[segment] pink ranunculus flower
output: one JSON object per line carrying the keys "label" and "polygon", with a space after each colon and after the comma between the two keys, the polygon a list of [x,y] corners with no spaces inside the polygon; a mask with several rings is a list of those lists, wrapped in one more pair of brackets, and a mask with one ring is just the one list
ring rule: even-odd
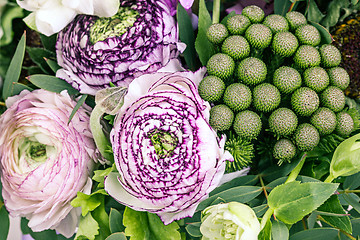
{"label": "pink ranunculus flower", "polygon": [[157,73],[144,75],[136,79],[129,85],[128,92],[124,99],[124,103],[117,116],[111,134],[111,141],[118,173],[113,172],[105,179],[105,190],[117,201],[138,211],[145,211],[156,213],[166,225],[179,219],[193,215],[199,203],[206,198],[213,189],[218,186],[225,170],[225,160],[233,160],[231,154],[224,150],[225,137],[219,138],[208,122],[210,105],[199,97],[197,86],[205,74],[205,68],[194,72]]}
{"label": "pink ranunculus flower", "polygon": [[59,94],[40,89],[30,92],[26,90],[22,91],[20,95],[8,98],[6,102],[8,109],[0,116],[0,164],[2,188],[2,194],[5,206],[11,216],[21,216],[29,219],[29,227],[34,231],[40,231],[48,229],[54,229],[68,238],[73,235],[82,209],[72,207],[70,203],[76,196],[78,191],[90,193],[92,183],[89,174],[92,170],[97,155],[97,151],[89,127],[89,108],[85,106],[79,108],[69,124],[68,123],[69,117],[76,103],[65,90]]}

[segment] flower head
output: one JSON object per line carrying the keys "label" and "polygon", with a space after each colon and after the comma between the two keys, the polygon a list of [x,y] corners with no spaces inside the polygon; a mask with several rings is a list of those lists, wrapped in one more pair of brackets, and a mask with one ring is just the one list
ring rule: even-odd
{"label": "flower head", "polygon": [[175,21],[171,15],[169,7],[163,0],[138,1],[130,0],[122,0],[117,15],[110,18],[99,18],[94,16],[82,15],[78,16],[66,29],[59,33],[56,46],[58,64],[64,68],[57,71],[57,76],[66,80],[81,92],[95,95],[96,91],[109,86],[110,82],[118,86],[126,86],[135,78],[145,73],[154,72],[166,65],[172,59],[178,57],[180,51],[184,49],[184,44],[179,43]]}
{"label": "flower head", "polygon": [[203,235],[203,240],[217,239],[220,240],[257,240],[260,229],[260,224],[253,210],[248,206],[244,204],[236,202],[229,202],[231,203],[213,205],[209,207],[204,210],[201,222],[200,230]]}
{"label": "flower head", "polygon": [[16,0],[19,6],[29,11],[32,11],[24,20],[29,27],[40,32],[41,33],[49,36],[60,31],[69,23],[74,19],[77,14],[83,14],[94,15],[102,17],[109,17],[115,14],[119,6],[119,0],[49,0]]}
{"label": "flower head", "polygon": [[210,105],[200,98],[196,86],[204,76],[204,68],[196,72],[159,73],[144,75],[136,79],[129,85],[128,92],[124,99],[124,104],[116,118],[111,135],[111,140],[117,169],[119,173],[113,173],[108,176],[105,182],[105,190],[114,198],[121,203],[139,211],[147,211],[158,214],[166,225],[174,220],[193,215],[199,202],[207,197],[209,192],[213,190],[219,183],[225,169],[225,160],[233,160],[229,152],[224,150],[225,139],[218,139],[216,132],[208,125]]}
{"label": "flower head", "polygon": [[73,208],[70,203],[76,196],[78,191],[90,193],[91,181],[89,177],[95,157],[96,150],[89,127],[89,110],[86,106],[79,109],[68,125],[68,120],[71,113],[76,104],[65,91],[59,94],[41,90],[36,90],[29,92],[25,90],[18,96],[8,98],[6,102],[9,108],[0,116],[0,163],[2,187],[2,194],[6,208],[12,216],[22,216],[29,219],[29,227],[34,231],[40,231],[48,229],[55,229],[69,238],[74,232],[79,216],[78,210]]}

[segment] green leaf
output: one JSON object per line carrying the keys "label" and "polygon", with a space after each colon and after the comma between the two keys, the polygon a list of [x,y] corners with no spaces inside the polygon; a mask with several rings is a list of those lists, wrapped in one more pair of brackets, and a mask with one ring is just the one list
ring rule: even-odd
{"label": "green leaf", "polygon": [[324,228],[315,228],[298,232],[290,236],[289,240],[315,240],[313,239],[320,240],[325,240],[334,239],[338,234],[338,229],[328,228],[322,227]]}
{"label": "green leaf", "polygon": [[245,175],[247,176],[242,176],[234,179],[228,182],[221,185],[213,190],[209,195],[210,197],[218,193],[229,189],[235,187],[239,186],[252,185],[256,185],[259,180],[258,176],[254,175]]}
{"label": "green leaf", "polygon": [[262,192],[262,188],[257,186],[239,186],[221,192],[214,195],[206,199],[199,204],[196,211],[201,211],[207,207],[217,198],[222,198],[225,202],[236,201],[242,203],[246,203],[250,201],[256,197]]}
{"label": "green leaf", "polygon": [[76,105],[72,111],[69,117],[68,124],[69,124],[79,108],[82,106],[88,96],[89,95],[84,94],[86,95],[81,95],[81,96]]}
{"label": "green leaf", "polygon": [[333,42],[335,40],[332,37],[332,36],[328,30],[324,27],[318,23],[309,21],[309,23],[315,27],[319,32],[321,36],[321,44],[329,44]]}
{"label": "green leaf", "polygon": [[11,96],[17,95],[22,91],[26,89],[27,90],[32,91],[34,90],[30,87],[21,83],[15,82],[17,83],[13,83],[11,92]]}
{"label": "green leaf", "polygon": [[121,213],[117,210],[113,208],[111,208],[109,218],[109,224],[111,233],[122,232],[126,229],[125,228],[122,222],[123,222],[123,214]]}
{"label": "green leaf", "polygon": [[277,14],[284,16],[285,16],[285,15],[289,10],[291,6],[292,2],[289,0],[275,0],[274,3],[274,13]]}
{"label": "green leaf", "polygon": [[346,177],[345,182],[344,180],[343,188],[346,189],[353,190],[359,187],[360,185],[360,171],[359,173]]}
{"label": "green leaf", "polygon": [[51,74],[52,72],[51,68],[50,68],[45,59],[49,59],[50,58],[55,57],[55,54],[47,50],[42,48],[26,47],[26,49],[31,59],[35,64],[39,66],[42,71],[47,74]]}
{"label": "green leaf", "polygon": [[[327,223],[333,227],[344,231],[350,234],[352,233],[352,228],[350,220],[351,219],[347,216],[326,216],[322,215],[323,220]],[[341,205],[337,195],[333,195],[323,204],[316,210],[331,213],[342,214],[346,214],[345,210],[343,209],[342,205]]]}
{"label": "green leaf", "polygon": [[200,0],[199,3],[199,14],[198,27],[198,31],[196,39],[195,44],[196,51],[199,56],[201,63],[205,66],[212,55],[215,54],[215,50],[213,44],[209,42],[209,41],[206,35],[207,30],[210,26],[212,23],[211,17],[206,7],[205,2],[204,0]]}
{"label": "green leaf", "polygon": [[[271,236],[272,228],[272,224],[270,218],[266,223],[264,227],[260,232],[258,236],[258,240],[271,240],[272,234]],[[276,240],[278,239],[273,239]]]}
{"label": "green leaf", "polygon": [[279,221],[275,221],[271,223],[273,224],[272,225],[271,234],[273,239],[278,240],[288,240],[289,236],[289,230],[285,224],[283,222]]}
{"label": "green leaf", "polygon": [[315,1],[316,0],[309,0],[308,3],[308,8],[307,17],[308,21],[314,22],[317,23],[321,21],[325,15],[320,11]]}
{"label": "green leaf", "polygon": [[333,0],[328,4],[327,13],[320,23],[327,28],[334,26],[337,24],[341,15],[341,9],[346,7],[350,5],[350,2],[347,0]]}
{"label": "green leaf", "polygon": [[359,214],[360,212],[360,204],[358,200],[357,200],[352,196],[350,195],[352,194],[343,194],[343,197],[347,203],[353,207]]}
{"label": "green leaf", "polygon": [[193,30],[191,21],[189,16],[185,9],[184,9],[180,3],[179,3],[177,7],[177,19],[179,31],[179,38],[181,42],[185,43],[187,47],[183,53],[185,60],[186,63],[189,69],[194,70],[196,70],[196,60],[195,39],[194,32]]}
{"label": "green leaf", "polygon": [[95,236],[99,234],[99,225],[97,221],[92,217],[91,213],[89,213],[85,215],[87,216],[81,216],[77,233],[75,237],[75,239],[83,239],[84,236],[86,239],[93,240],[95,239]]}
{"label": "green leaf", "polygon": [[105,239],[106,240],[127,240],[127,239],[124,233],[114,233],[112,234]]}
{"label": "green leaf", "polygon": [[177,230],[179,230],[179,226],[175,220],[171,223],[167,225],[165,225],[157,215],[152,213],[147,213],[149,223],[149,227],[151,231],[157,240],[180,240],[181,238],[180,232]]}
{"label": "green leaf", "polygon": [[3,30],[3,35],[0,39],[0,46],[4,46],[9,44],[12,42],[14,33],[13,30],[13,20],[17,18],[21,18],[24,16],[23,9],[18,6],[18,5],[15,4],[11,6],[10,5],[6,6],[4,12],[3,10],[0,16],[0,23]]}
{"label": "green leaf", "polygon": [[269,207],[273,209],[275,217],[283,222],[287,224],[293,224],[301,220],[305,216],[310,213],[318,207],[323,203],[334,193],[338,186],[338,184],[327,183],[319,182],[315,182],[301,183],[297,181],[287,183],[283,184],[276,187],[271,191],[268,197],[268,203]]}
{"label": "green leaf", "polygon": [[175,221],[165,226],[158,216],[154,214],[145,212],[140,212],[133,210],[130,208],[126,207],[124,212],[123,221],[125,227],[125,235],[130,237],[131,240],[180,240],[182,235],[178,232],[179,226]]}
{"label": "green leaf", "polygon": [[55,47],[57,39],[57,34],[54,34],[48,37],[48,36],[41,34],[40,35],[41,41],[43,45],[48,51],[56,53],[54,52],[56,51]]}
{"label": "green leaf", "polygon": [[0,207],[0,223],[1,221],[0,228],[0,240],[6,240],[9,231],[10,223],[8,213],[5,208],[6,207]]}
{"label": "green leaf", "polygon": [[103,170],[95,170],[94,172],[94,176],[91,178],[94,180],[98,182],[99,182],[99,187],[103,187],[104,185],[104,181],[106,176],[110,174],[112,171],[116,170],[116,166],[114,163],[112,166],[107,168]]}
{"label": "green leaf", "polygon": [[267,204],[263,204],[259,206],[257,206],[252,208],[258,218],[259,218],[264,215],[268,208]]}
{"label": "green leaf", "polygon": [[191,223],[186,226],[185,228],[187,232],[188,232],[190,236],[195,237],[201,237],[202,235],[200,231],[201,222],[194,222],[196,223]]}
{"label": "green leaf", "polygon": [[77,197],[71,201],[71,205],[74,207],[81,207],[83,217],[89,213],[90,212],[94,210],[99,206],[100,206],[103,198],[103,195],[107,195],[106,191],[103,189],[97,190],[99,191],[94,192],[89,195],[79,192],[77,193]]}
{"label": "green leaf", "polygon": [[149,224],[146,212],[141,212],[133,210],[130,208],[126,207],[125,210],[123,217],[123,223],[126,228],[125,229],[125,235],[130,237],[131,239],[132,240],[150,240],[150,236],[151,234],[150,230],[148,226]]}
{"label": "green leaf", "polygon": [[17,46],[16,50],[8,68],[6,75],[4,79],[2,95],[4,100],[5,100],[10,96],[13,83],[18,82],[20,75],[25,52],[26,38],[26,34],[24,33],[21,38]]}
{"label": "green leaf", "polygon": [[53,92],[55,92],[59,93],[64,90],[67,90],[70,95],[78,94],[79,92],[73,88],[70,84],[65,81],[54,76],[39,74],[35,74],[37,75],[32,75],[27,78],[28,80],[36,86],[43,89]]}
{"label": "green leaf", "polygon": [[92,213],[91,213],[93,217],[97,222],[99,226],[99,234],[95,236],[95,240],[102,240],[104,239],[111,234],[110,230],[109,221],[109,217],[106,211],[105,210],[105,195],[108,195],[106,194],[100,196],[102,196],[100,207],[99,205]]}
{"label": "green leaf", "polygon": [[49,59],[45,59],[46,62],[50,68],[54,73],[61,68],[57,63],[56,61]]}

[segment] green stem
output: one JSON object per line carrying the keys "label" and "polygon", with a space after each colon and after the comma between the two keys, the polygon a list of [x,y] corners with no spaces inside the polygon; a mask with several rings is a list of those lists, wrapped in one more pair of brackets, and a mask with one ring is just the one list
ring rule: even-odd
{"label": "green stem", "polygon": [[324,182],[329,183],[331,183],[335,178],[335,176],[334,178],[330,172],[330,175],[326,178]]}
{"label": "green stem", "polygon": [[360,193],[360,190],[351,190],[347,189],[345,190],[337,191],[341,194],[354,193]]}
{"label": "green stem", "polygon": [[220,19],[220,0],[214,0],[213,3],[213,17],[212,21],[213,25],[215,23],[219,23]]}
{"label": "green stem", "polygon": [[274,209],[270,208],[265,212],[265,213],[262,219],[261,220],[260,229],[263,229],[268,221],[268,219],[269,221],[271,217],[274,212]]}
{"label": "green stem", "polygon": [[304,164],[307,154],[305,153],[304,153],[301,158],[300,162],[298,164],[291,172],[288,177],[288,178],[285,183],[286,183],[290,182],[295,181],[295,180],[299,174]]}
{"label": "green stem", "polygon": [[103,156],[107,159],[113,162],[113,155],[107,152],[106,150],[107,146],[111,146],[110,142],[108,140],[103,132],[102,127],[100,123],[101,118],[104,113],[99,105],[96,105],[91,114],[90,119],[90,126],[93,137],[97,147],[102,155]]}
{"label": "green stem", "polygon": [[5,106],[7,105],[3,102],[0,102],[0,106]]}

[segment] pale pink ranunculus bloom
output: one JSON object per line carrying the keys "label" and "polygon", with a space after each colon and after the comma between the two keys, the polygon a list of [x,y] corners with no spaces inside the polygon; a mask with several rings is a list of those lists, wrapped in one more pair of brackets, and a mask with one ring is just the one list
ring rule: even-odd
{"label": "pale pink ranunculus bloom", "polygon": [[111,17],[118,11],[120,2],[117,0],[16,0],[19,6],[31,12],[24,20],[29,27],[47,36],[54,34],[65,28],[67,24],[73,20],[77,14],[95,15],[101,17]]}
{"label": "pale pink ranunculus bloom", "polygon": [[2,194],[5,206],[12,217],[19,216],[26,217],[29,221],[28,225],[34,231],[40,231],[48,229],[54,229],[68,238],[73,235],[82,209],[72,207],[70,203],[76,196],[78,191],[90,193],[92,183],[89,175],[92,171],[97,152],[89,126],[89,108],[85,105],[79,108],[69,124],[68,123],[69,117],[76,103],[65,90],[59,94],[40,89],[32,92],[25,90],[19,95],[8,98],[6,102],[8,109],[0,116],[0,164],[2,188]]}

